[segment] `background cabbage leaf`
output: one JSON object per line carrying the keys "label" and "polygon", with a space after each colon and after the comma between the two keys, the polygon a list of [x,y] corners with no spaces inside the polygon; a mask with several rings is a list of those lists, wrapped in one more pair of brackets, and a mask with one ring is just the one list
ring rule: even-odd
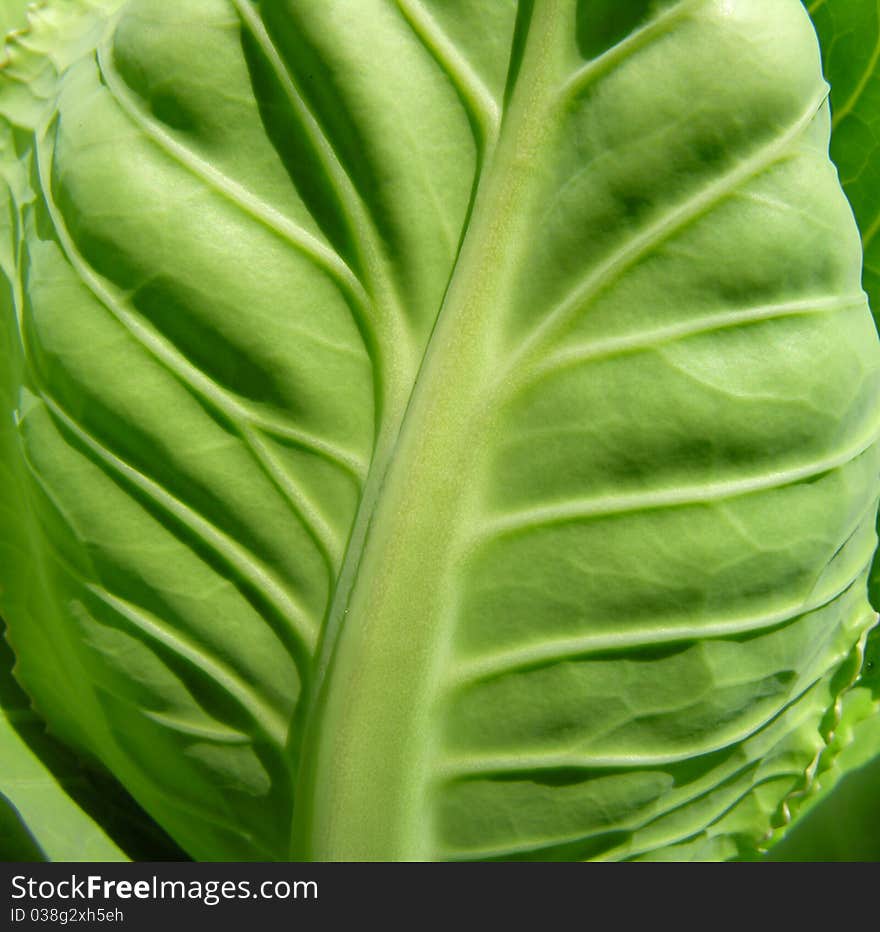
{"label": "background cabbage leaf", "polygon": [[54,732],[87,759],[98,759],[193,858],[694,858],[748,856],[783,825],[833,753],[843,695],[857,677],[873,613],[865,597],[877,499],[878,343],[862,289],[859,235],[828,154],[830,119],[815,34],[799,0],[683,0],[663,3],[554,0],[486,5],[465,0],[271,0],[53,0],[11,46],[0,84],[2,318],[0,600],[22,685]]}

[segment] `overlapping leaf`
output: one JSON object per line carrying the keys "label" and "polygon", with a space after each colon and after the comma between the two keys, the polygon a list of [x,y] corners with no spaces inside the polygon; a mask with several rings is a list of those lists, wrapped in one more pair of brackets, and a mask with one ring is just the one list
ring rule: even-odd
{"label": "overlapping leaf", "polygon": [[107,836],[102,827],[83,811],[70,794],[71,784],[84,782],[71,755],[54,746],[45,759],[38,758],[33,747],[42,745],[44,750],[51,745],[42,723],[30,708],[26,698],[14,685],[7,670],[8,650],[3,648],[0,652],[0,748],[2,752],[2,768],[0,772],[0,859],[12,861],[31,860],[96,860],[105,861],[126,860],[125,855]]}

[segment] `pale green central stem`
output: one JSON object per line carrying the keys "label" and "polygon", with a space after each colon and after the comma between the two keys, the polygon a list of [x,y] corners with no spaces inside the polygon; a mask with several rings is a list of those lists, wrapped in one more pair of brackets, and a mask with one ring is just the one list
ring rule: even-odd
{"label": "pale green central stem", "polygon": [[294,856],[325,860],[376,859],[418,859],[432,856],[425,791],[429,768],[425,750],[432,745],[429,714],[438,661],[450,637],[449,562],[461,514],[462,490],[473,467],[474,439],[469,427],[492,375],[486,364],[497,326],[496,309],[505,306],[519,257],[527,248],[527,230],[521,219],[534,195],[533,173],[540,149],[548,142],[552,97],[563,76],[558,71],[571,30],[570,0],[536,0],[518,79],[495,153],[480,184],[472,220],[403,425],[399,443],[367,535],[365,548],[322,692],[310,723],[297,802],[300,819],[294,831]]}

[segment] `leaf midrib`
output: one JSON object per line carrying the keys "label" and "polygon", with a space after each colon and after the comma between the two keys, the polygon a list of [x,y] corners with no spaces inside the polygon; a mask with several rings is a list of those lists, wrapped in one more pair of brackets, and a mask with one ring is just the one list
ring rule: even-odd
{"label": "leaf midrib", "polygon": [[[422,821],[431,747],[430,702],[447,647],[450,616],[441,589],[464,500],[458,481],[475,453],[468,429],[489,376],[485,363],[498,323],[491,313],[511,286],[516,258],[528,240],[518,221],[525,200],[535,196],[532,167],[536,152],[550,140],[558,114],[553,113],[570,31],[558,0],[545,0],[535,5],[523,59],[494,154],[486,160],[456,266],[397,437],[371,470],[361,528],[355,528],[351,543],[350,590],[334,631],[327,631],[323,683],[310,715],[302,750],[293,839],[293,856],[323,859],[416,859],[430,855],[431,841]],[[431,501],[430,516],[420,504]]]}

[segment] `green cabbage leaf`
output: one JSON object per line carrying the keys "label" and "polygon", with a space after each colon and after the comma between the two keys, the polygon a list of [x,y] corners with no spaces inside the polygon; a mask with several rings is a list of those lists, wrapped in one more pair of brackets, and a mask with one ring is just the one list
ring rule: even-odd
{"label": "green cabbage leaf", "polygon": [[[880,225],[880,176],[878,172],[880,153],[880,84],[880,12],[873,0],[813,0],[807,5],[816,25],[823,53],[825,75],[831,86],[832,132],[831,153],[861,230],[865,253],[864,286],[875,309],[880,306],[880,247],[877,236]],[[880,860],[880,839],[873,827],[880,823],[880,671],[880,628],[875,627],[868,638],[863,673],[854,688],[843,698],[840,723],[835,734],[836,751],[828,754],[828,768],[818,775],[797,826],[770,850],[773,858],[792,860]],[[873,606],[880,604],[880,568],[876,555],[868,586]]]}
{"label": "green cabbage leaf", "polygon": [[19,682],[56,740],[113,777],[189,856],[200,859],[708,859],[755,856],[782,832],[838,758],[843,710],[876,616],[867,599],[878,495],[880,350],[862,282],[862,240],[828,148],[832,121],[814,26],[799,0],[497,0],[50,0],[8,44],[0,85],[0,599]]}

